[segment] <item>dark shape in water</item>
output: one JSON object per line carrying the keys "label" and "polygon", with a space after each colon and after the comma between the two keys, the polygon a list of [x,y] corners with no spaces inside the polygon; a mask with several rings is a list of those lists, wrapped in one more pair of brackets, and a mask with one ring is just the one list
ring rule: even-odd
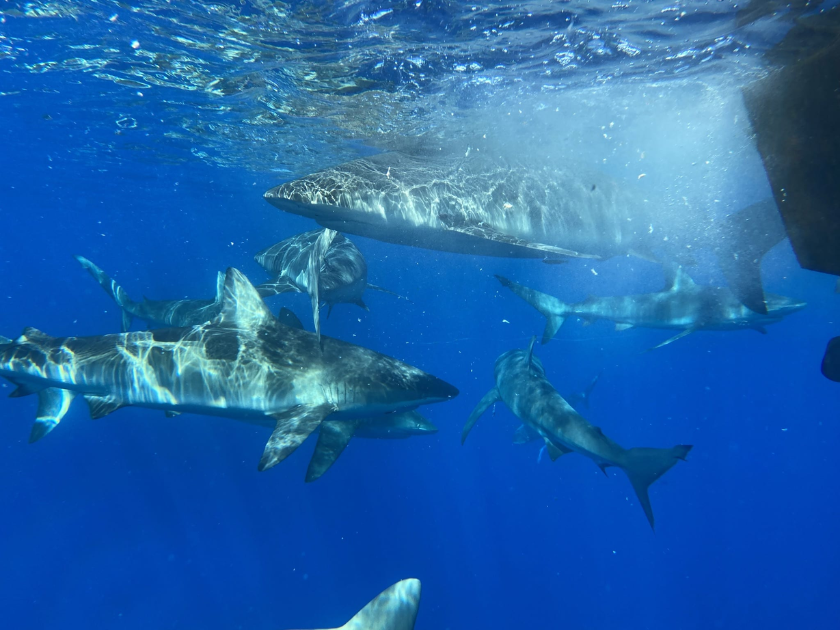
{"label": "dark shape in water", "polygon": [[822,361],[821,370],[824,376],[830,380],[840,383],[840,337],[834,337],[828,342],[824,356]]}

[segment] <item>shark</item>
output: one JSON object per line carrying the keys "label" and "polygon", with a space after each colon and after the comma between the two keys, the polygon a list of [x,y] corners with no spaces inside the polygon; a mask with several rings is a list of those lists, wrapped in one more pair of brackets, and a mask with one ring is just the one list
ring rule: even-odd
{"label": "shark", "polygon": [[[319,427],[317,443],[306,474],[305,481],[310,482],[317,480],[331,467],[342,453],[353,437],[372,439],[406,439],[413,436],[437,434],[437,427],[417,411],[413,410],[408,412],[394,413],[372,417],[347,420],[324,420]],[[302,330],[303,326],[294,313],[284,307],[277,318],[286,325]]]}
{"label": "shark", "polygon": [[497,401],[503,401],[517,417],[546,440],[548,451],[553,460],[574,451],[591,458],[606,475],[606,467],[618,466],[628,477],[652,529],[654,528],[654,517],[648,493],[649,486],[669,470],[679,461],[685,459],[693,445],[678,445],[671,448],[623,448],[606,436],[600,428],[592,425],[566,402],[548,380],[541,362],[533,353],[536,337],[532,337],[528,350],[517,349],[505,352],[497,358],[494,369],[495,385],[476,405],[463,428],[461,442],[463,443],[482,414]]}
{"label": "shark", "polygon": [[588,323],[600,319],[614,321],[618,331],[638,327],[678,330],[678,333],[652,348],[659,348],[700,330],[714,330],[721,331],[751,329],[766,335],[766,325],[781,321],[784,317],[805,307],[806,303],[770,293],[765,294],[768,314],[759,314],[743,305],[730,289],[696,284],[681,266],[666,266],[665,287],[661,292],[626,296],[598,297],[592,296],[577,304],[567,304],[554,297],[516,283],[499,275],[495,276],[500,282],[540,312],[547,320],[541,343],[550,341],[568,317],[579,317]]}
{"label": "shark", "polygon": [[345,624],[332,630],[413,630],[418,612],[421,593],[421,581],[415,578],[409,578],[396,583],[389,587],[370,602]]}
{"label": "shark", "polygon": [[263,298],[287,292],[307,293],[311,300],[316,333],[320,336],[320,306],[322,302],[328,305],[328,317],[336,303],[352,303],[369,310],[362,298],[367,289],[375,290],[401,297],[395,293],[367,282],[368,269],[363,255],[353,243],[343,235],[329,228],[301,233],[268,247],[255,255],[256,262],[275,276],[273,280],[257,286],[257,290]]}
{"label": "shark", "polygon": [[225,274],[219,317],[196,326],[88,337],[53,337],[29,327],[16,339],[0,338],[0,375],[17,386],[11,396],[38,395],[38,409],[29,442],[35,442],[54,430],[78,395],[88,402],[91,418],[101,418],[125,406],[138,406],[176,414],[185,412],[225,417],[273,429],[258,465],[260,471],[273,467],[291,454],[325,420],[349,420],[410,411],[421,405],[447,401],[459,394],[457,388],[415,367],[372,350],[324,336],[320,341],[314,333],[285,325],[272,315],[252,284],[240,271],[230,267]]}
{"label": "shark", "polygon": [[82,256],[73,256],[90,274],[119,306],[122,314],[121,327],[122,332],[128,332],[135,317],[142,320],[150,327],[183,327],[199,325],[216,318],[220,313],[222,306],[221,302],[225,275],[221,272],[217,274],[216,296],[212,299],[150,300],[144,297],[140,303],[132,300],[124,289],[95,264]]}
{"label": "shark", "polygon": [[728,282],[745,305],[759,313],[766,314],[760,271],[761,257],[786,236],[773,200],[761,202],[713,223],[705,213],[649,198],[633,187],[579,164],[512,163],[477,152],[456,158],[428,154],[391,151],[346,162],[278,185],[264,193],[265,200],[280,210],[313,219],[325,227],[386,242],[457,253],[503,257],[540,258],[547,262],[559,262],[571,257],[598,258],[632,255],[648,260],[690,262],[696,248],[709,248],[715,253]]}

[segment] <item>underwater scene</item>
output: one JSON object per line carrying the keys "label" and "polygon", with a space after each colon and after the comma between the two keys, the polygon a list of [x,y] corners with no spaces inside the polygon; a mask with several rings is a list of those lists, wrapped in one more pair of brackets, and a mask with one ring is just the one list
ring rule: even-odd
{"label": "underwater scene", "polygon": [[184,0],[3,0],[0,11],[0,627],[18,630],[89,628],[136,630],[343,628],[354,630],[560,628],[567,630],[835,629],[840,627],[840,460],[833,452],[840,444],[840,12],[837,0],[534,0],[525,2]]}

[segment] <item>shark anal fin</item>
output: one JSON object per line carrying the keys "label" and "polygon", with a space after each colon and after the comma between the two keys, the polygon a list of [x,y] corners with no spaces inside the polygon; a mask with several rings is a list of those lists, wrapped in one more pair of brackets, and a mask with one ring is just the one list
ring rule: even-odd
{"label": "shark anal fin", "polygon": [[355,304],[360,307],[367,312],[369,312],[369,308],[360,297],[358,300],[354,301],[354,305]]}
{"label": "shark anal fin", "polygon": [[760,333],[764,335],[768,334],[768,332],[765,327],[761,326],[755,326],[753,329]]}
{"label": "shark anal fin", "polygon": [[597,463],[598,466],[605,476],[609,476],[606,469],[609,467],[609,464],[601,463]]}
{"label": "shark anal fin", "polygon": [[51,387],[41,390],[38,394],[38,407],[35,421],[30,434],[29,443],[36,442],[48,433],[59,423],[66,413],[75,395],[73,391]]}
{"label": "shark anal fin", "polygon": [[469,433],[481,415],[485,412],[488,407],[499,400],[500,396],[498,390],[494,387],[482,398],[473,410],[470,415],[462,431],[461,442],[463,445]]}
{"label": "shark anal fin", "polygon": [[572,450],[562,445],[555,444],[546,438],[545,443],[548,454],[552,461],[556,461],[560,456],[573,452]]}
{"label": "shark anal fin", "polygon": [[177,417],[181,415],[181,412],[171,410],[167,410],[166,412],[165,410],[165,417],[170,418],[172,418]]}
{"label": "shark anal fin", "polygon": [[310,482],[317,480],[333,465],[346,447],[353,436],[357,422],[352,420],[340,420],[336,421],[323,421],[319,428],[319,438],[307,470],[305,481]]}
{"label": "shark anal fin", "polygon": [[104,396],[84,395],[84,399],[88,403],[91,419],[99,419],[106,416],[120,408],[127,406],[125,402],[113,396]]}
{"label": "shark anal fin", "polygon": [[327,404],[314,407],[299,405],[288,411],[276,414],[272,414],[276,421],[276,426],[267,443],[258,467],[258,471],[264,471],[283,461],[289,455],[317,428],[326,417],[334,411],[334,406]]}
{"label": "shark anal fin", "polygon": [[515,432],[512,440],[514,444],[524,444],[541,439],[541,436],[527,424],[521,424]]}
{"label": "shark anal fin", "polygon": [[618,331],[622,331],[627,330],[634,327],[634,325],[633,324],[625,323],[616,323],[615,326],[615,330]]}

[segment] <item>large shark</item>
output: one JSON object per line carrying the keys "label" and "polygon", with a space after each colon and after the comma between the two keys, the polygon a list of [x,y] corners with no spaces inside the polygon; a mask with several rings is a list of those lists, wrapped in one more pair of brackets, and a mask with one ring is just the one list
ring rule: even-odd
{"label": "large shark", "polygon": [[537,337],[533,337],[528,350],[512,350],[504,353],[496,361],[494,371],[496,386],[487,393],[474,408],[462,431],[462,445],[477,421],[489,406],[500,400],[504,402],[516,416],[545,439],[553,460],[569,452],[578,452],[590,458],[606,473],[606,467],[616,466],[622,469],[628,477],[652,528],[654,527],[654,517],[648,494],[649,486],[689,453],[692,445],[679,445],[669,449],[651,448],[623,448],[605,436],[601,429],[592,425],[565,401],[547,379],[541,361],[532,354]]}
{"label": "large shark", "polygon": [[141,302],[136,302],[129,297],[125,290],[96,265],[86,258],[77,255],[73,256],[97,281],[104,290],[120,307],[122,315],[122,332],[128,331],[135,317],[144,321],[150,327],[185,327],[203,324],[218,316],[222,307],[221,301],[225,276],[222,272],[217,274],[217,290],[215,299],[149,300],[145,296]]}
{"label": "large shark", "polygon": [[761,257],[786,235],[773,202],[757,204],[714,224],[702,213],[656,201],[599,172],[578,165],[512,164],[475,152],[466,157],[456,158],[388,152],[347,162],[277,186],[264,193],[265,199],[280,210],[315,219],[322,226],[383,241],[451,252],[493,256],[556,259],[564,257],[608,257],[631,254],[650,260],[688,261],[696,247],[713,248],[731,287],[749,308],[765,313],[760,274]]}
{"label": "large shark", "polygon": [[95,419],[130,404],[175,413],[188,412],[227,417],[274,428],[258,467],[261,471],[276,465],[294,451],[325,420],[350,420],[413,410],[418,406],[452,399],[458,392],[453,386],[408,364],[364,348],[324,336],[320,343],[315,334],[281,324],[270,312],[259,295],[242,273],[231,268],[226,273],[219,317],[199,326],[89,337],[54,338],[29,327],[14,341],[0,337],[0,375],[17,385],[12,397],[37,393],[39,400],[37,416],[29,441],[39,440],[59,423],[76,394],[85,398]]}
{"label": "large shark", "polygon": [[255,287],[263,298],[286,292],[296,292],[309,294],[312,305],[316,334],[320,335],[320,304],[327,303],[330,313],[335,303],[353,303],[368,311],[362,297],[366,289],[373,289],[394,295],[398,295],[367,282],[367,264],[362,254],[352,242],[341,234],[331,229],[320,229],[299,234],[275,244],[257,254],[254,260],[275,276],[273,280]]}
{"label": "large shark", "polygon": [[567,304],[554,297],[523,286],[497,275],[496,279],[548,318],[541,343],[547,343],[556,333],[566,318],[575,316],[590,322],[601,318],[615,322],[617,331],[640,327],[680,330],[677,334],[654,347],[658,348],[699,330],[731,330],[752,329],[766,334],[764,326],[780,321],[787,315],[804,308],[806,304],[786,297],[772,294],[765,294],[768,313],[764,315],[755,312],[743,305],[728,288],[697,285],[681,267],[666,266],[666,284],[662,292],[627,296],[591,297],[580,303]]}
{"label": "large shark", "polygon": [[419,608],[421,592],[421,584],[418,579],[410,578],[396,583],[384,591],[370,602],[344,625],[332,630],[413,630]]}

